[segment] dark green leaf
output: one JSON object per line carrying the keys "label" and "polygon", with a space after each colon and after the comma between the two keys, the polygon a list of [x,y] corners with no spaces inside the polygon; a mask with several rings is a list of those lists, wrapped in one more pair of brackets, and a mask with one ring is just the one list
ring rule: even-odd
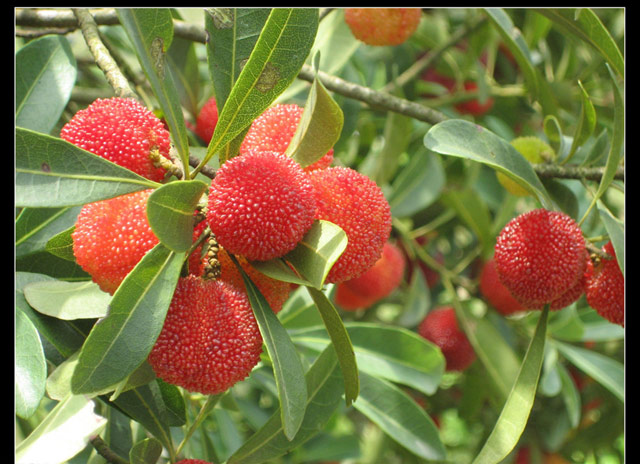
{"label": "dark green leaf", "polygon": [[580,114],[578,120],[578,125],[576,129],[570,151],[566,158],[562,162],[568,162],[573,156],[578,148],[592,135],[596,125],[596,115],[594,106],[582,83],[578,81],[581,92],[581,102],[582,102]]}
{"label": "dark green leaf", "polygon": [[16,414],[23,418],[28,418],[36,411],[45,392],[45,385],[47,373],[47,369],[42,345],[37,331],[30,319],[25,313],[17,309],[15,324],[15,406]]}
{"label": "dark green leaf", "polygon": [[51,237],[66,230],[74,225],[78,214],[81,208],[79,207],[71,208],[26,208],[22,210],[15,223],[16,246],[16,256],[23,256],[33,252],[40,251],[47,249],[47,243]]}
{"label": "dark green leaf", "polygon": [[598,202],[598,212],[608,234],[614,248],[618,265],[623,275],[625,274],[624,258],[625,230],[624,223],[615,217],[611,213],[602,202]]}
{"label": "dark green leaf", "polygon": [[131,449],[129,454],[130,464],[156,464],[162,453],[162,443],[153,438],[147,438],[135,444]]}
{"label": "dark green leaf", "polygon": [[192,116],[195,120],[198,114],[199,108],[200,76],[198,59],[194,42],[180,37],[174,37],[168,51],[166,56],[168,68],[172,75],[172,79],[174,83],[182,105]]}

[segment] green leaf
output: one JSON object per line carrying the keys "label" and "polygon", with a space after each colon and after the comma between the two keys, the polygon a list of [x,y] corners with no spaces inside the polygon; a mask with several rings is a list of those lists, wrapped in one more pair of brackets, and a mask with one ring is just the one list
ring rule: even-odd
{"label": "green leaf", "polygon": [[310,8],[276,8],[271,11],[252,52],[236,81],[221,112],[204,160],[201,164],[207,163],[210,158],[251,124],[291,83],[296,77],[308,55],[317,31],[318,23],[318,10]]}
{"label": "green leaf", "polygon": [[494,464],[502,461],[511,452],[518,442],[527,422],[534,402],[544,356],[547,324],[549,310],[547,305],[543,310],[519,371],[518,375],[494,427],[485,443],[473,462],[475,464]]}
{"label": "green leaf", "polygon": [[624,391],[625,387],[624,376],[624,365],[609,357],[594,351],[578,347],[554,340],[554,345],[562,355],[575,366],[606,388],[619,399],[624,402]]}
{"label": "green leaf", "polygon": [[170,10],[166,8],[140,8],[130,9],[122,8],[116,10],[120,22],[133,45],[138,59],[163,113],[164,118],[170,130],[172,140],[181,159],[185,176],[189,171],[188,157],[189,153],[188,138],[180,101],[173,78],[172,73],[167,71],[166,54],[173,41],[173,20]]}
{"label": "green leaf", "polygon": [[24,295],[29,305],[39,312],[55,318],[66,320],[83,319],[90,319],[103,317],[107,314],[111,300],[111,295],[101,290],[98,285],[93,282],[42,281],[29,284],[23,288]]}
{"label": "green leaf", "polygon": [[107,160],[75,146],[63,140],[18,127],[15,133],[16,172],[15,181],[15,202],[17,207],[58,207],[82,205],[86,203],[107,199],[145,189],[157,187],[159,185]]}
{"label": "green leaf", "polygon": [[334,146],[340,137],[344,121],[344,116],[341,109],[316,76],[312,84],[299,124],[285,153],[289,155],[304,168],[319,160]]}
{"label": "green leaf", "polygon": [[285,435],[290,441],[295,437],[304,419],[307,396],[304,380],[304,370],[299,356],[287,332],[258,289],[238,263],[234,256],[230,255],[242,275],[250,302],[269,356],[273,364],[273,368],[280,404],[281,417]]}
{"label": "green leaf", "polygon": [[563,30],[595,48],[600,54],[613,68],[618,76],[623,77],[625,68],[624,57],[612,36],[592,9],[586,8],[543,8],[545,9],[534,9],[552,21]]}
{"label": "green leaf", "polygon": [[347,244],[347,237],[345,232],[338,226],[328,221],[317,220],[294,249],[281,258],[260,262],[251,262],[252,266],[264,274],[276,279],[298,284],[311,286],[317,289],[322,289],[325,279],[333,265],[344,251]]}
{"label": "green leaf", "polygon": [[467,159],[485,164],[492,168],[505,173],[535,195],[545,208],[552,209],[552,203],[543,185],[528,161],[509,143],[481,126],[462,120],[449,120],[437,124],[431,128],[424,138],[424,143],[427,148],[441,154]]}
{"label": "green leaf", "polygon": [[77,75],[76,61],[66,37],[61,35],[48,35],[29,42],[16,53],[15,60],[15,101],[16,115],[15,122],[17,126],[48,134],[53,130],[69,100]]}
{"label": "green leaf", "polygon": [[16,464],[28,464],[44,462],[52,464],[63,464],[84,449],[91,438],[100,433],[107,423],[106,419],[94,413],[94,402],[84,396],[70,396],[58,403],[38,425],[29,436],[16,446],[15,459]]}
{"label": "green leaf", "polygon": [[349,335],[338,312],[335,307],[322,291],[310,287],[306,287],[310,295],[314,301],[324,323],[332,344],[337,354],[345,384],[345,400],[348,407],[351,403],[356,400],[359,390],[359,382],[358,369],[354,351]]}
{"label": "green leaf", "polygon": [[[437,347],[414,332],[407,329],[370,323],[345,323],[355,353],[358,367],[362,372],[409,386],[428,395],[434,394],[439,386],[444,370],[444,359],[441,352]],[[296,330],[292,334],[293,339],[296,344],[318,351],[322,350],[330,342],[324,327],[312,327],[307,329]]]}
{"label": "green leaf", "polygon": [[21,211],[15,223],[16,252],[16,256],[22,256],[47,249],[47,243],[51,237],[73,226],[80,211],[81,207],[74,207],[72,208],[26,208]]}
{"label": "green leaf", "polygon": [[113,296],[108,315],[95,324],[83,346],[72,381],[73,393],[93,393],[115,385],[126,377],[145,361],[162,328],[164,321],[179,275],[183,262],[184,254],[175,254],[159,244],[147,253],[123,281]]}
{"label": "green leaf", "polygon": [[134,444],[129,453],[129,459],[131,464],[155,464],[161,456],[163,448],[161,442],[153,438],[148,438]]}
{"label": "green leaf", "polygon": [[179,181],[169,183],[160,187],[152,192],[147,202],[147,216],[151,229],[163,245],[175,252],[184,252],[188,251],[193,242],[194,214],[197,204],[207,188],[207,184],[199,180]]}
{"label": "green leaf", "polygon": [[364,373],[361,374],[362,382],[361,394],[354,407],[377,425],[390,437],[405,448],[417,456],[428,461],[439,460],[444,460],[446,456],[446,451],[440,439],[438,430],[434,423],[424,410],[409,395],[393,385],[379,378]]}
{"label": "green leaf", "polygon": [[571,425],[574,428],[579,425],[581,414],[581,400],[580,393],[573,379],[567,369],[562,363],[558,363],[557,367],[560,377],[562,385],[562,392],[561,392],[563,399]]}
{"label": "green leaf", "polygon": [[47,373],[47,368],[41,340],[35,327],[27,315],[22,310],[17,310],[15,324],[15,410],[17,415],[23,418],[27,418],[34,414],[44,396]]}
{"label": "green leaf", "polygon": [[323,429],[340,403],[344,389],[343,381],[335,351],[332,346],[328,347],[319,355],[305,376],[305,383],[307,392],[306,413],[299,431],[293,440],[288,439],[283,429],[280,411],[276,411],[228,460],[226,464],[256,464],[270,461],[300,446]]}
{"label": "green leaf", "polygon": [[565,163],[569,161],[575,153],[578,147],[580,147],[585,141],[591,137],[595,129],[596,123],[596,115],[594,106],[588,94],[579,80],[578,82],[581,92],[581,102],[582,102],[580,114],[578,120],[578,125],[576,129],[570,151],[566,158],[562,161]]}
{"label": "green leaf", "polygon": [[196,52],[196,47],[193,41],[179,37],[174,37],[166,55],[166,61],[182,105],[195,119],[198,116],[199,108],[200,78],[198,58]]}
{"label": "green leaf", "polygon": [[600,200],[597,205],[599,215],[606,229],[613,246],[618,264],[623,276],[625,272],[624,261],[624,255],[625,233],[624,223],[612,215],[612,214],[604,204]]}
{"label": "green leaf", "polygon": [[48,240],[45,246],[45,250],[55,256],[71,262],[75,262],[75,256],[73,250],[73,240],[72,235],[75,229],[75,225],[55,235]]}

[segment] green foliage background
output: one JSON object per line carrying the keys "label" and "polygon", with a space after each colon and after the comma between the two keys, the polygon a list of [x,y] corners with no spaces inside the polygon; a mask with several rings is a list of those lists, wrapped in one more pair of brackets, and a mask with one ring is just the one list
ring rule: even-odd
{"label": "green foliage background", "polygon": [[[624,273],[624,81],[625,9],[425,9],[418,31],[400,47],[371,47],[353,39],[340,9],[147,9],[91,11],[59,9],[38,17],[37,10],[16,9],[15,274],[16,458],[29,464],[45,453],[50,462],[99,462],[162,463],[189,456],[218,463],[409,462],[491,463],[513,462],[518,449],[529,448],[534,463],[551,454],[572,463],[624,463],[625,330],[604,320],[582,299],[563,310],[502,317],[478,292],[479,266],[492,255],[496,235],[511,217],[537,207],[562,210],[579,222],[586,238],[597,249],[610,239]],[[295,102],[308,109],[288,153],[305,166],[334,146],[335,162],[366,174],[381,186],[393,210],[393,236],[415,263],[424,262],[438,278],[429,286],[420,267],[388,298],[365,311],[345,312],[334,304],[334,287],[323,285],[328,270],[345,246],[344,232],[329,223],[318,223],[290,257],[300,274],[295,277],[277,262],[265,263],[260,271],[301,285],[276,317],[249,279],[251,302],[266,343],[262,361],[247,379],[220,396],[203,398],[156,379],[144,359],[158,335],[191,240],[191,214],[211,179],[207,174],[233,155],[251,121],[276,102]],[[95,98],[136,95],[168,123],[182,177],[161,186],[59,139],[60,127]],[[156,189],[149,202],[149,219],[161,242],[132,272],[112,298],[100,291],[74,261],[69,235],[82,204],[149,188]],[[464,373],[445,372],[441,350],[417,335],[416,326],[431,309],[451,304],[479,359]],[[518,135],[535,135],[548,141],[558,154],[553,164],[531,166],[508,142]],[[216,94],[221,115],[211,142],[206,146],[189,129],[205,99]],[[447,73],[459,83],[475,80],[478,91],[443,93],[419,77],[428,67]],[[474,116],[457,112],[456,102],[489,98],[495,102],[488,113]],[[512,197],[496,180],[497,171],[507,174],[532,193],[527,197]],[[115,77],[106,70],[115,63]]]}

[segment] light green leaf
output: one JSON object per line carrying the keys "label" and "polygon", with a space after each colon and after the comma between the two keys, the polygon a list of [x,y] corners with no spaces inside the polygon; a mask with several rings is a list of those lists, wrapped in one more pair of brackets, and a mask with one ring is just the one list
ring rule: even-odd
{"label": "light green leaf", "polygon": [[47,372],[47,368],[42,345],[39,335],[34,325],[26,314],[22,310],[17,310],[15,324],[15,406],[16,414],[23,418],[28,418],[36,411],[44,395]]}
{"label": "light green leaf", "polygon": [[75,256],[73,250],[73,240],[72,235],[75,230],[75,226],[71,226],[71,227],[51,237],[47,242],[45,246],[45,250],[55,256],[64,259],[68,261],[75,262]]}
{"label": "light green leaf", "polygon": [[40,313],[63,320],[102,318],[107,314],[112,297],[107,293],[100,290],[99,286],[93,282],[42,281],[44,282],[36,282],[26,285],[23,290],[27,302]]}
{"label": "light green leaf", "polygon": [[159,185],[107,160],[75,146],[63,140],[18,127],[15,133],[16,172],[15,181],[15,201],[17,207],[58,207],[82,205],[86,203],[107,199],[145,189],[154,188]]}

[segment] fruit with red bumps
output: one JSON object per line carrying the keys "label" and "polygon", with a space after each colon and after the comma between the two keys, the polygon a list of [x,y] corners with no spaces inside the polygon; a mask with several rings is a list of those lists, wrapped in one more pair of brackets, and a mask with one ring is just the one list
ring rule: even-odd
{"label": "fruit with red bumps", "polygon": [[362,275],[337,285],[336,294],[336,303],[345,310],[353,310],[370,307],[375,303],[388,296],[398,287],[402,280],[406,264],[404,256],[399,248],[388,241],[384,246],[380,259]]}
{"label": "fruit with red bumps", "polygon": [[90,203],[83,206],[77,218],[72,237],[74,255],[78,264],[87,272],[103,291],[113,294],[126,276],[150,249],[159,243],[148,222],[146,212],[146,203],[152,190],[144,190],[111,199]]}
{"label": "fruit with red bumps", "polygon": [[196,123],[195,132],[207,145],[210,141],[218,121],[218,112],[217,103],[214,97],[210,97],[202,107],[196,119]]}
{"label": "fruit with red bumps", "polygon": [[501,281],[508,288],[512,295],[528,308],[537,308],[553,302],[578,285],[586,266],[585,243],[580,227],[573,219],[564,213],[542,209],[536,209],[520,215],[513,219],[503,228],[496,241],[494,257],[497,271]]}
{"label": "fruit with red bumps", "polygon": [[148,109],[133,99],[114,97],[95,101],[85,109],[78,112],[61,128],[61,138],[83,149],[93,153],[151,180],[158,182],[162,181],[166,173],[165,169],[154,165],[153,156],[169,159],[170,135],[161,121]]}
{"label": "fruit with red bumps", "polygon": [[480,280],[479,287],[480,291],[484,297],[497,311],[503,315],[509,315],[527,310],[509,291],[500,280],[495,266],[495,262],[492,257],[484,265],[480,275]]}
{"label": "fruit with red bumps", "polygon": [[208,461],[197,459],[184,459],[179,461],[175,464],[213,464]]}
{"label": "fruit with red bumps", "polygon": [[475,353],[467,337],[460,329],[458,325],[454,308],[450,306],[444,306],[432,309],[418,326],[418,333],[423,337],[438,346],[441,350],[446,362],[446,371],[462,371],[468,368],[476,358]]}
{"label": "fruit with red bumps", "polygon": [[238,382],[244,380],[259,361],[262,348],[262,338],[247,296],[245,292],[225,282],[218,280],[207,280],[191,275],[179,280],[160,334],[148,357],[148,361],[158,377],[168,383],[182,387],[191,392],[198,392],[206,395],[222,393]]}
{"label": "fruit with red bumps", "polygon": [[588,304],[594,309],[603,317],[609,321],[624,327],[625,284],[624,277],[619,266],[612,243],[610,241],[604,245],[603,250],[612,259],[602,258],[598,258],[594,261],[590,260],[587,261],[587,269],[585,275],[585,291]]}
{"label": "fruit with red bumps", "polygon": [[414,33],[418,26],[421,18],[421,8],[345,8],[345,21],[356,39],[373,46],[393,46],[402,44]]}
{"label": "fruit with red bumps", "polygon": [[388,241],[391,230],[391,216],[390,207],[381,189],[368,177],[350,168],[342,167],[331,167],[313,171],[308,174],[314,188],[317,205],[316,218],[334,223],[343,229],[347,236],[348,242],[345,250],[332,267],[325,280],[328,283],[340,283],[360,276],[380,258],[384,245]]}
{"label": "fruit with red bumps", "polygon": [[[304,110],[305,109],[295,104],[279,104],[271,107],[264,111],[259,117],[254,120],[245,136],[240,148],[241,154],[254,150],[265,151],[273,151],[281,153],[285,153],[296,131]],[[309,166],[305,167],[304,171],[326,168],[332,163],[334,155],[334,151],[332,147],[323,157]]]}
{"label": "fruit with red bumps", "polygon": [[294,248],[313,224],[316,207],[313,185],[298,163],[285,155],[275,152],[263,152],[254,150],[230,159],[221,166],[211,184],[208,202],[207,220],[220,245],[232,254],[244,256],[246,259],[264,261],[282,256]]}

